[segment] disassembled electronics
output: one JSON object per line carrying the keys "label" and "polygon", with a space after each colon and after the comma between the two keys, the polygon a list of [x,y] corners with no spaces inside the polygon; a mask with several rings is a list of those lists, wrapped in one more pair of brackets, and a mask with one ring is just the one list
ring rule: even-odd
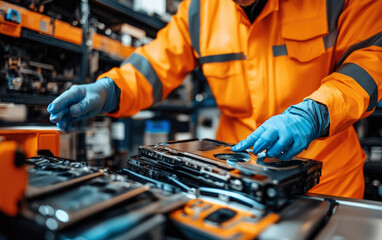
{"label": "disassembled electronics", "polygon": [[75,162],[71,160],[44,155],[40,155],[26,160],[30,165],[27,167],[28,177],[28,183],[25,195],[28,198],[32,198],[58,190],[74,184],[79,183],[102,175],[105,173],[102,169],[91,167],[84,163],[80,162]]}
{"label": "disassembled electronics", "polygon": [[223,189],[235,191],[246,195],[259,202],[268,206],[278,207],[285,203],[289,196],[299,194],[303,194],[318,183],[321,175],[322,162],[301,158],[294,158],[290,160],[284,161],[274,158],[266,158],[261,160],[257,160],[257,156],[249,152],[233,152],[231,149],[232,145],[218,141],[206,139],[201,140],[195,139],[191,140],[175,141],[155,145],[143,146],[139,147],[139,155],[131,157],[128,161],[128,168],[136,172],[151,178],[169,183],[174,181],[170,179],[176,179],[187,186],[195,188],[203,186]]}
{"label": "disassembled electronics", "polygon": [[136,182],[125,180],[124,177],[116,175],[111,175],[95,178],[83,183],[77,187],[72,187],[53,195],[46,196],[27,201],[26,207],[22,213],[25,217],[33,219],[41,225],[45,225],[50,230],[59,230],[78,221],[110,207],[118,204],[143,192],[148,190],[148,187]]}
{"label": "disassembled electronics", "polygon": [[[333,228],[337,234],[347,235],[334,225],[328,226],[330,220],[340,218],[356,207],[363,207],[360,213],[370,216],[371,212],[377,216],[381,211],[380,206],[363,203],[351,202],[351,206],[343,200],[317,196],[296,196],[318,181],[321,165],[314,160],[295,158],[287,162],[280,162],[276,159],[265,159],[257,162],[256,155],[247,152],[233,153],[229,144],[208,139],[170,142],[153,146],[142,146],[139,151],[140,155],[129,158],[127,168],[115,173],[79,162],[55,156],[48,151],[39,151],[38,156],[26,159],[26,169],[29,175],[25,198],[16,200],[12,205],[20,208],[17,215],[0,213],[0,237],[12,239],[193,239],[258,239],[262,240],[277,239],[281,236],[286,239],[311,239],[321,234],[330,235]],[[255,183],[259,186],[256,190],[247,191]],[[234,186],[245,186],[241,189],[230,186],[233,181],[237,182]],[[270,189],[274,189],[275,197],[269,196]],[[303,181],[294,189],[290,184],[297,185],[296,181]],[[264,198],[255,198],[262,194],[269,194]],[[371,226],[372,222],[365,221],[364,226]],[[305,188],[302,184],[309,184]]]}
{"label": "disassembled electronics", "polygon": [[330,216],[333,205],[333,201],[302,198],[293,199],[289,205],[277,212],[271,211],[270,212],[262,211],[236,204],[211,198],[190,200],[183,208],[174,211],[169,215],[172,222],[182,234],[182,238],[192,239],[280,239],[280,235],[284,239],[310,239],[322,225],[326,218]]}
{"label": "disassembled electronics", "polygon": [[174,223],[188,239],[194,239],[198,238],[205,239],[254,239],[262,231],[270,225],[278,221],[280,216],[272,212],[264,217],[265,214],[252,208],[234,207],[224,202],[214,201],[210,201],[199,199],[194,199],[189,202],[182,208],[175,211],[170,214],[170,218]]}
{"label": "disassembled electronics", "polygon": [[123,176],[116,174],[107,174],[101,169],[95,167],[91,167],[81,162],[74,162],[66,159],[54,157],[48,153],[47,155],[41,155],[27,160],[28,163],[34,163],[28,170],[29,178],[26,193],[27,200],[22,213],[24,217],[35,220],[38,224],[43,225],[48,229],[54,231],[59,230],[78,221],[105,209],[109,208],[148,190],[148,187],[134,181],[128,180]]}

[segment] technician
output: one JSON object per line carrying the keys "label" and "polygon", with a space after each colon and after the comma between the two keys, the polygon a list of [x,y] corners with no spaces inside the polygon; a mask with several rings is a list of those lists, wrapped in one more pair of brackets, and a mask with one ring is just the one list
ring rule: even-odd
{"label": "technician", "polygon": [[268,156],[288,159],[296,155],[324,162],[321,182],[311,192],[362,199],[364,190],[363,166],[365,157],[352,124],[371,114],[382,95],[382,1],[368,0],[235,0],[185,0],[180,5],[177,13],[169,24],[159,32],[157,38],[149,44],[139,48],[118,68],[114,68],[100,76],[96,83],[72,87],[52,102],[48,107],[53,122],[62,130],[69,131],[73,122],[104,112],[113,117],[128,117],[160,101],[181,84],[186,75],[198,67],[202,69],[222,113],[216,139],[228,142],[240,142],[232,150],[239,151],[252,147],[255,154],[266,150]]}

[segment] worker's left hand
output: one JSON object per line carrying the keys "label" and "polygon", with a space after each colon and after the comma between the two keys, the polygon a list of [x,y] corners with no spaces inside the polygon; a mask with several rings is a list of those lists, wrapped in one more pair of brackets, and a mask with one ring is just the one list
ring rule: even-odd
{"label": "worker's left hand", "polygon": [[119,101],[119,89],[115,84],[113,80],[109,78],[103,78],[93,83],[73,86],[58,97],[49,105],[47,111],[51,114],[50,121],[56,124],[59,129],[63,131],[70,132],[73,122],[92,117],[100,113],[109,112],[117,109]]}
{"label": "worker's left hand", "polygon": [[243,151],[253,146],[253,153],[258,154],[267,149],[266,155],[269,157],[278,157],[282,160],[290,159],[308,147],[311,142],[325,133],[329,125],[329,117],[327,107],[317,103],[312,100],[305,100],[304,102],[290,107],[282,114],[274,116],[270,118],[244,140],[235,145],[232,149],[234,151]]}

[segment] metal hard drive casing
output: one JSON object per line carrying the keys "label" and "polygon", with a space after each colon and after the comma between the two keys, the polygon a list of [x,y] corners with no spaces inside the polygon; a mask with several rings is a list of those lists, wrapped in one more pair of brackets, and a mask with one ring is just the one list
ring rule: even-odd
{"label": "metal hard drive casing", "polygon": [[124,176],[116,174],[111,174],[99,168],[90,166],[82,162],[75,162],[71,160],[53,156],[50,152],[49,154],[34,157],[27,160],[30,165],[28,167],[28,185],[25,193],[26,197],[21,215],[52,231],[58,231],[70,226],[79,221],[121,203],[142,193],[148,191],[149,187],[128,179]]}
{"label": "metal hard drive casing", "polygon": [[121,176],[117,175],[111,175],[107,176],[102,176],[83,182],[79,185],[75,185],[50,195],[45,195],[38,198],[34,198],[26,201],[22,214],[25,218],[34,219],[40,225],[52,231],[57,231],[67,227],[81,220],[89,217],[103,210],[110,208],[142,193],[148,190],[148,187],[136,182],[128,180]]}
{"label": "metal hard drive casing", "polygon": [[321,175],[322,162],[303,158],[294,158],[287,161],[281,161],[275,158],[268,158],[261,160],[257,160],[257,155],[250,152],[233,152],[230,144],[214,140],[206,139],[201,140],[195,139],[180,141],[173,141],[155,145],[143,146],[139,147],[139,155],[128,160],[128,167],[137,172],[161,181],[170,182],[169,177],[175,178],[184,184],[188,186],[197,188],[206,186],[235,191],[246,195],[265,205],[277,207],[282,205],[290,195],[303,194],[317,184]]}
{"label": "metal hard drive casing", "polygon": [[27,159],[28,185],[25,194],[26,198],[33,198],[54,192],[72,185],[81,183],[90,179],[104,175],[104,171],[99,168],[88,166],[87,164],[66,159],[52,156],[41,155]]}

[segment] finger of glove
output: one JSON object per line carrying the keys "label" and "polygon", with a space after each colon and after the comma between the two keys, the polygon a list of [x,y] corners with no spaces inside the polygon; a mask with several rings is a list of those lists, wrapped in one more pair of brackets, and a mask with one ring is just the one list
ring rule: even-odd
{"label": "finger of glove", "polygon": [[80,86],[74,85],[76,86],[73,86],[68,90],[63,93],[58,97],[48,106],[47,111],[52,114],[56,113],[78,102],[85,97],[86,92],[84,88]]}
{"label": "finger of glove", "polygon": [[83,98],[79,103],[75,104],[70,107],[70,115],[73,117],[79,117],[88,113],[88,112],[92,112],[96,109],[98,109],[100,108],[99,104],[99,100],[97,96],[95,95],[90,95],[90,96]]}
{"label": "finger of glove", "polygon": [[290,136],[288,137],[281,137],[268,149],[267,154],[268,157],[279,157],[281,154],[289,149],[293,143],[294,142],[292,137]]}
{"label": "finger of glove", "polygon": [[289,148],[288,150],[284,151],[284,153],[279,156],[279,159],[284,160],[289,160],[298,154],[303,151],[304,145],[303,147],[300,141],[295,141]]}
{"label": "finger of glove", "polygon": [[265,128],[264,127],[260,127],[257,129],[247,137],[248,138],[239,142],[239,143],[232,147],[232,150],[235,151],[243,151],[247,149],[252,147],[253,146],[255,142],[258,138],[265,130]]}
{"label": "finger of glove", "polygon": [[66,128],[69,120],[70,116],[65,116],[62,120],[56,123],[56,124],[60,131],[65,131]]}
{"label": "finger of glove", "polygon": [[253,153],[255,153],[256,154],[268,149],[268,148],[274,144],[274,143],[278,138],[278,132],[276,129],[270,128],[272,129],[266,129],[256,141],[253,148]]}
{"label": "finger of glove", "polygon": [[267,153],[263,151],[264,152],[260,152],[257,156],[257,160],[262,160],[266,158],[267,157]]}
{"label": "finger of glove", "polygon": [[68,122],[68,123],[65,128],[66,129],[64,129],[66,133],[70,133],[72,129],[72,122]]}
{"label": "finger of glove", "polygon": [[54,114],[51,114],[50,117],[50,121],[53,123],[57,123],[61,121],[65,116],[65,115],[69,114],[69,110],[70,109],[66,108],[61,111]]}
{"label": "finger of glove", "polygon": [[61,121],[57,123],[57,128],[58,126],[59,130],[64,131],[68,133],[71,131],[73,123],[77,121],[81,120],[81,117],[71,117],[70,115],[66,115]]}

